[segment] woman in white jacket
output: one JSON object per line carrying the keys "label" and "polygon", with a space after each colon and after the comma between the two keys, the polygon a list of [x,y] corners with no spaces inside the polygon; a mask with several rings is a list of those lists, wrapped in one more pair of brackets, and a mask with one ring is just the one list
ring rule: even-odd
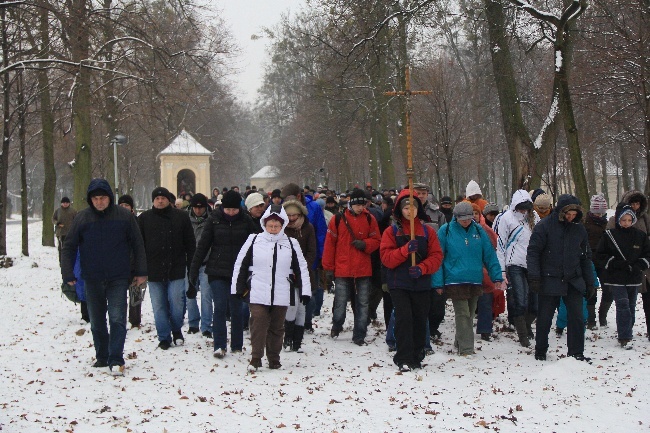
{"label": "woman in white jacket", "polygon": [[[231,288],[231,293],[244,299],[250,298],[250,329],[252,350],[249,371],[255,371],[262,365],[261,360],[266,346],[266,355],[271,369],[281,368],[280,357],[283,341],[285,314],[289,305],[293,305],[297,302],[308,303],[311,295],[311,288],[308,267],[299,244],[295,239],[291,239],[283,232],[289,221],[284,208],[279,205],[271,205],[265,212],[260,221],[264,232],[250,235],[240,251],[235,263]],[[295,299],[296,291],[291,289],[295,284],[302,288],[300,299]]]}
{"label": "woman in white jacket", "polygon": [[535,294],[529,292],[527,280],[527,250],[532,231],[539,218],[533,209],[533,203],[528,192],[524,190],[518,190],[513,193],[511,204],[509,209],[497,217],[493,226],[498,236],[497,251],[497,256],[508,283],[508,294],[507,298],[509,318],[514,324],[517,331],[520,344],[526,348],[530,345],[529,339],[533,338],[531,326],[536,316],[536,299]]}

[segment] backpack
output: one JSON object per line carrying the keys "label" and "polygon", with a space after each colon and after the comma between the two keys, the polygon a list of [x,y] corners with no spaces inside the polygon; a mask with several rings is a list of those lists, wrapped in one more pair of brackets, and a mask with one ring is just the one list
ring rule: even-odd
{"label": "backpack", "polygon": [[[339,225],[342,218],[353,239],[356,239],[351,228],[344,215],[345,210],[344,212],[340,212],[335,215],[335,225],[338,233],[339,229]],[[371,226],[371,218],[373,218],[369,212],[367,214],[366,212],[367,221],[370,228]]]}

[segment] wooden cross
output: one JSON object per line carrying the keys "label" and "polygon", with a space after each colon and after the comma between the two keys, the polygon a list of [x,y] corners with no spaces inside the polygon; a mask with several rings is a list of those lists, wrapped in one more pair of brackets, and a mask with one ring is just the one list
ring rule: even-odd
{"label": "wooden cross", "polygon": [[[406,97],[406,111],[405,115],[406,119],[407,153],[407,167],[406,172],[408,180],[409,190],[409,203],[413,204],[413,171],[412,148],[412,143],[410,117],[410,97],[413,95],[427,95],[433,93],[430,91],[413,91],[410,87],[410,74],[409,67],[405,66],[405,87],[404,91],[398,91],[384,92],[384,95],[389,96],[402,96]],[[411,240],[415,240],[415,233],[414,220],[415,216],[413,212],[410,212],[410,234]],[[415,253],[411,253],[411,258],[412,266],[416,266],[416,258]]]}

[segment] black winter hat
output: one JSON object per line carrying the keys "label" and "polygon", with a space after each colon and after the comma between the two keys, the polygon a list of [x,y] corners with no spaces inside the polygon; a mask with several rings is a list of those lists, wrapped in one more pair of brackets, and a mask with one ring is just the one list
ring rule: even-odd
{"label": "black winter hat", "polygon": [[197,193],[191,198],[190,203],[190,207],[208,207],[208,201],[206,196],[201,193]]}
{"label": "black winter hat", "polygon": [[440,199],[440,204],[453,204],[451,197],[447,196],[445,196]]}
{"label": "black winter hat", "polygon": [[163,187],[156,187],[152,192],[152,201],[154,201],[158,196],[162,196],[166,198],[171,201],[171,195],[168,189],[167,189]]}
{"label": "black winter hat", "polygon": [[61,203],[69,203],[71,202],[70,199],[66,196],[65,196],[61,199]]}
{"label": "black winter hat", "polygon": [[242,201],[241,195],[237,192],[233,190],[228,190],[223,196],[222,200],[222,204],[223,208],[241,208],[241,199]]}
{"label": "black winter hat", "polygon": [[132,209],[135,209],[134,201],[132,197],[129,195],[122,195],[118,200],[118,205],[125,203],[129,205]]}
{"label": "black winter hat", "polygon": [[279,189],[275,189],[272,191],[271,198],[281,198],[281,190]]}
{"label": "black winter hat", "polygon": [[330,196],[326,198],[326,203],[330,203],[337,204],[337,203],[334,197]]}
{"label": "black winter hat", "polygon": [[355,188],[350,195],[349,204],[350,205],[365,205],[367,200],[366,198],[365,191],[361,190],[362,189]]}

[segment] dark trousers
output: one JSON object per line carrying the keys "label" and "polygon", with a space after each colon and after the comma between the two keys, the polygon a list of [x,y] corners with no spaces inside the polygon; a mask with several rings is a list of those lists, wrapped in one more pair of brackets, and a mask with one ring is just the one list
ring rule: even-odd
{"label": "dark trousers", "polygon": [[618,340],[633,340],[633,328],[635,321],[635,313],[638,287],[610,286],[612,292],[614,297],[616,308],[616,317]]}
{"label": "dark trousers", "polygon": [[569,284],[567,295],[563,296],[548,295],[542,294],[538,294],[538,307],[536,340],[535,353],[541,355],[546,354],[548,347],[548,335],[550,331],[555,310],[559,307],[560,299],[563,299],[567,309],[567,336],[568,356],[582,355],[584,351],[584,337],[585,331],[582,302],[584,298],[583,294]]}
{"label": "dark trousers", "polygon": [[492,323],[493,318],[492,307],[494,297],[493,293],[484,293],[478,298],[477,311],[478,311],[477,318],[477,334],[491,334],[493,330]]}
{"label": "dark trousers", "polygon": [[129,309],[128,314],[129,323],[134,327],[137,327],[141,325],[141,308],[142,304],[141,303],[136,306],[129,305]]}
{"label": "dark trousers", "polygon": [[250,326],[251,344],[252,348],[250,357],[262,359],[266,347],[266,355],[269,362],[274,361],[279,362],[282,347],[284,332],[284,322],[287,310],[287,306],[270,306],[258,304],[250,304]]}
{"label": "dark trousers", "polygon": [[647,331],[647,335],[650,339],[650,292],[645,292],[641,294],[642,298],[643,308],[645,314]]}
{"label": "dark trousers", "polygon": [[431,293],[429,315],[428,313],[429,328],[431,335],[435,335],[438,330],[440,325],[444,319],[447,297],[444,291],[440,295],[436,290],[432,290]]}
{"label": "dark trousers", "polygon": [[424,357],[425,353],[424,349],[425,345],[427,320],[428,320],[431,291],[412,291],[408,290],[392,289],[390,293],[395,311],[395,336],[397,348],[393,359],[395,364],[400,365],[406,364],[410,366],[418,366]]}

